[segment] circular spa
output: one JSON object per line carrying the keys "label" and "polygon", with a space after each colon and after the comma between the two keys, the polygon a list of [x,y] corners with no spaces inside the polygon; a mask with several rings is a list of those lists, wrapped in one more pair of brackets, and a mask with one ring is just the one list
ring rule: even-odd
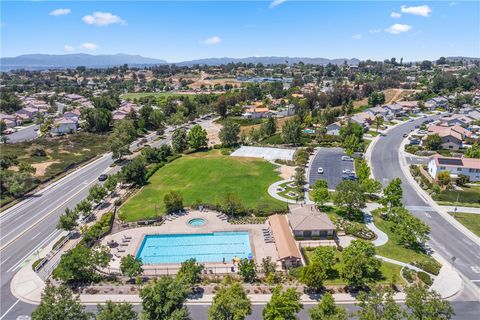
{"label": "circular spa", "polygon": [[194,219],[190,219],[188,222],[189,225],[195,227],[200,227],[205,225],[206,224],[206,220],[202,218],[192,218]]}

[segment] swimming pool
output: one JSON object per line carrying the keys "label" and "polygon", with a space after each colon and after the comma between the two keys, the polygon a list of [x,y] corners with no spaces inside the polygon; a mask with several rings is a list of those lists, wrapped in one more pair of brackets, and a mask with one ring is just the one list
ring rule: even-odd
{"label": "swimming pool", "polygon": [[205,225],[206,222],[205,219],[201,218],[195,218],[190,220],[189,219],[188,224],[195,227],[199,227]]}
{"label": "swimming pool", "polygon": [[217,232],[205,234],[174,234],[152,235],[146,235],[136,255],[145,264],[180,263],[190,258],[195,258],[197,262],[214,262],[231,261],[234,257],[243,258],[247,258],[252,255],[251,247],[248,232]]}

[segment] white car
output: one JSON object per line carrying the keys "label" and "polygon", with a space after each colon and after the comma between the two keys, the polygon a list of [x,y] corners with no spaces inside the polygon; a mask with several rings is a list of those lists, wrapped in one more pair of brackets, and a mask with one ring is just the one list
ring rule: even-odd
{"label": "white car", "polygon": [[320,166],[317,170],[317,171],[319,174],[323,174],[324,173],[324,169],[321,167]]}
{"label": "white car", "polygon": [[354,159],[352,157],[346,156],[342,156],[341,159],[343,161],[353,161]]}
{"label": "white car", "polygon": [[352,172],[353,171],[349,169],[346,169],[342,170],[342,173],[345,174],[351,174]]}

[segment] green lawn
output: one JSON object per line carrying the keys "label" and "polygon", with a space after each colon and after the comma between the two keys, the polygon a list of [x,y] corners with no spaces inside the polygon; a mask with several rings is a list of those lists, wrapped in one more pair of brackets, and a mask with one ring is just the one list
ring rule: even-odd
{"label": "green lawn", "polygon": [[[457,212],[455,215],[456,220],[457,220],[461,223],[471,231],[480,237],[480,214]],[[453,216],[453,212],[449,214]]]}
{"label": "green lawn", "polygon": [[480,184],[475,186],[464,186],[462,191],[451,190],[447,190],[443,191],[434,197],[435,200],[444,203],[455,203],[457,200],[457,195],[458,197],[459,206],[461,203],[472,204],[480,204]]}
{"label": "green lawn", "polygon": [[123,205],[120,210],[120,214],[126,221],[134,221],[155,217],[155,207],[156,205],[160,214],[165,214],[163,199],[167,192],[173,190],[178,191],[182,194],[185,206],[193,205],[198,198],[204,203],[216,204],[222,202],[225,194],[229,192],[237,193],[244,206],[251,208],[262,206],[273,212],[285,209],[285,204],[269,196],[267,190],[269,185],[281,179],[275,171],[275,166],[270,163],[260,159],[230,157],[221,155],[217,149],[209,152],[200,152],[184,156],[166,165],[160,169],[149,179],[149,183],[140,191]]}
{"label": "green lawn", "polygon": [[[380,269],[381,276],[377,280],[381,283],[390,283],[394,282],[398,284],[405,284],[400,275],[401,266],[386,262],[382,261]],[[338,262],[334,265],[332,275],[334,275],[325,281],[325,285],[341,285],[345,283],[340,276],[340,272],[342,265],[342,258],[341,253],[337,251],[336,257]],[[308,264],[310,259],[313,254],[313,251],[302,250],[302,252]]]}
{"label": "green lawn", "polygon": [[422,252],[411,250],[413,249],[408,249],[399,244],[399,237],[396,233],[392,232],[391,228],[393,224],[392,222],[382,219],[378,213],[374,213],[374,222],[377,227],[387,234],[389,239],[386,244],[378,247],[376,247],[377,253],[378,254],[385,257],[401,261],[407,263],[412,263],[413,261],[428,260],[432,260],[434,259]]}
{"label": "green lawn", "polygon": [[[296,188],[292,188],[287,185],[293,182],[291,181],[289,182],[287,182],[280,185],[280,187],[284,188],[285,190],[281,192],[278,192],[278,196],[279,195],[283,197],[294,201],[298,199],[301,196]],[[295,197],[292,197],[286,194],[290,192],[293,192],[297,194],[299,196]]]}

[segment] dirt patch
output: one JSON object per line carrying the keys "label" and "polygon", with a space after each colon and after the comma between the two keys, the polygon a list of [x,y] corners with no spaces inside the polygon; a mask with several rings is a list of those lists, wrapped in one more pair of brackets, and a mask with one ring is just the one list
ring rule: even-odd
{"label": "dirt patch", "polygon": [[205,129],[207,132],[208,142],[208,146],[212,146],[216,144],[220,144],[219,134],[220,130],[222,127],[223,126],[217,123],[213,122],[212,123],[205,127]]}
{"label": "dirt patch", "polygon": [[282,179],[290,179],[294,176],[295,172],[295,168],[296,167],[283,165],[278,168],[278,169],[280,177],[282,177]]}
{"label": "dirt patch", "polygon": [[36,177],[40,177],[45,175],[46,171],[50,165],[58,163],[60,163],[60,161],[47,161],[49,162],[45,162],[33,164],[32,165],[36,170],[35,175]]}

